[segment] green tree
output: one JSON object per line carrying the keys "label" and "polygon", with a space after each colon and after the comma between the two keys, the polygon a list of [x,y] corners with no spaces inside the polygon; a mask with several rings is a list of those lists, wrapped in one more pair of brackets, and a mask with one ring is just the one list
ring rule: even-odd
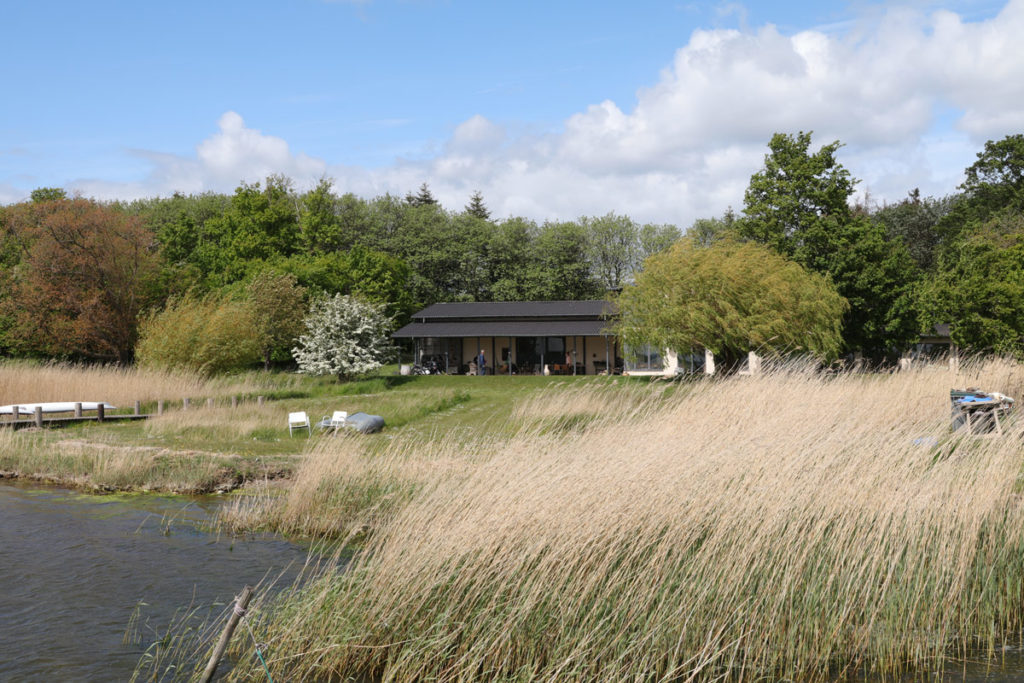
{"label": "green tree", "polygon": [[477,190],[471,195],[469,203],[465,206],[464,211],[469,214],[484,221],[490,220],[490,212],[484,203],[482,193]]}
{"label": "green tree", "polygon": [[618,291],[628,279],[639,265],[639,228],[636,223],[626,216],[620,216],[613,213],[609,213],[601,217],[582,217],[580,222],[585,231],[585,246],[587,259],[590,263],[593,275],[605,290]]}
{"label": "green tree", "polygon": [[402,260],[394,256],[357,245],[348,251],[308,256],[295,256],[276,263],[277,267],[295,276],[299,284],[316,294],[325,295],[344,294],[357,295],[366,300],[383,305],[388,316],[404,323],[420,304],[410,287],[411,273],[409,266]]}
{"label": "green tree", "polygon": [[67,195],[65,190],[61,188],[45,187],[41,187],[31,191],[30,198],[33,203],[37,203],[51,201],[57,201],[67,199]]}
{"label": "green tree", "polygon": [[346,242],[335,208],[335,197],[332,191],[332,181],[327,178],[321,178],[316,186],[301,197],[300,228],[307,253],[326,252],[347,247]]}
{"label": "green tree", "polygon": [[305,289],[298,285],[295,275],[267,270],[262,270],[250,281],[246,289],[248,298],[253,308],[260,349],[264,360],[264,369],[269,371],[274,355],[289,350],[303,330],[303,322],[305,311]]}
{"label": "green tree", "polygon": [[639,229],[638,240],[638,264],[642,265],[645,260],[654,254],[665,250],[682,237],[682,233],[675,225],[667,224],[645,224]]}
{"label": "green tree", "polygon": [[542,225],[532,246],[531,264],[526,275],[528,279],[527,298],[537,300],[582,300],[599,298],[605,295],[604,287],[594,276],[588,258],[588,238],[586,228],[578,222],[549,222]]}
{"label": "green tree", "polygon": [[808,353],[825,360],[836,356],[841,346],[841,320],[847,304],[825,277],[807,270],[762,245],[725,240],[707,246],[698,245],[693,239],[683,238],[667,250],[648,258],[634,285],[626,287],[617,300],[621,317],[616,329],[627,344],[637,346],[647,343],[677,351],[705,347],[722,358],[727,368],[750,350],[781,354]]}
{"label": "green tree", "polygon": [[828,272],[837,290],[849,303],[843,326],[844,347],[847,351],[858,350],[876,362],[914,342],[919,336],[919,312],[916,307],[917,289],[921,274],[905,246],[900,242],[888,239],[883,228],[860,214],[837,230],[834,255]]}
{"label": "green tree", "polygon": [[1024,216],[1016,213],[998,216],[970,230],[958,240],[956,248],[945,253],[940,261],[938,273],[923,286],[921,292],[922,326],[927,327],[940,323],[950,323],[952,340],[961,347],[976,352],[1006,353],[1024,358]]}
{"label": "green tree", "polygon": [[225,284],[242,279],[247,271],[247,262],[291,255],[299,250],[302,244],[298,220],[297,199],[292,193],[290,180],[280,176],[270,176],[262,190],[259,183],[243,184],[237,188],[228,208],[222,215],[207,222],[212,239],[196,248],[202,252],[201,260],[209,272],[217,273],[220,282]]}
{"label": "green tree", "polygon": [[487,246],[487,261],[489,290],[485,300],[494,301],[518,301],[529,300],[534,293],[532,281],[530,276],[533,269],[532,262],[535,251],[533,244],[539,228],[532,220],[520,217],[511,217],[494,225],[488,237]]}
{"label": "green tree", "polygon": [[387,337],[392,322],[384,313],[383,306],[364,301],[356,297],[338,294],[331,298],[317,299],[312,302],[305,320],[306,332],[292,351],[301,372],[314,375],[335,375],[342,381],[379,369],[394,353]]}
{"label": "green tree", "polygon": [[939,226],[941,221],[949,214],[955,203],[955,197],[949,196],[940,198],[922,197],[916,188],[909,193],[908,197],[899,203],[883,207],[872,214],[871,219],[884,228],[889,239],[902,242],[917,265],[924,270],[930,270],[934,268],[939,248],[945,236]]}
{"label": "green tree", "polygon": [[420,187],[417,194],[407,193],[405,200],[410,206],[421,207],[439,204],[432,194],[427,183],[423,182]]}
{"label": "green tree", "polygon": [[736,231],[740,236],[766,245],[808,269],[831,277],[840,295],[847,299],[850,305],[844,326],[845,351],[862,351],[878,361],[890,351],[901,349],[916,336],[917,312],[913,308],[913,289],[920,274],[903,244],[888,239],[880,226],[871,223],[862,213],[853,211],[848,203],[856,182],[834,156],[841,143],[834,142],[812,153],[810,133],[801,133],[796,136],[777,134],[771,140],[764,168],[753,176],[745,197],[744,217],[737,222]]}
{"label": "green tree", "polygon": [[810,151],[811,133],[801,132],[795,136],[776,133],[769,143],[770,153],[765,156],[764,168],[753,175],[745,194],[744,219],[739,222],[738,231],[744,237],[768,245],[780,253],[817,272],[828,272],[833,255],[837,228],[846,224],[852,215],[848,202],[857,182],[834,157],[841,144],[836,140],[815,152]]}
{"label": "green tree", "polygon": [[724,218],[699,218],[687,229],[686,236],[694,241],[697,245],[706,247],[728,237],[736,225],[731,209]]}
{"label": "green tree", "polygon": [[965,182],[960,186],[966,196],[963,208],[967,218],[983,222],[997,213],[1006,211],[1017,213],[1024,211],[1024,134],[1014,134],[997,141],[986,141],[983,151],[977,153],[977,161],[965,170]]}

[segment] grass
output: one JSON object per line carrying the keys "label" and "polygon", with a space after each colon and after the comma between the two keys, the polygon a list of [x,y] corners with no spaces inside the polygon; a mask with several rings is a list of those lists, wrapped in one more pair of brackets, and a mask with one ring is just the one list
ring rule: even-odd
{"label": "grass", "polygon": [[[288,478],[310,450],[316,450],[324,435],[288,434],[286,413],[304,409],[314,421],[337,410],[384,415],[388,426],[385,434],[361,438],[370,451],[384,450],[393,438],[411,435],[451,432],[471,437],[490,415],[504,415],[512,399],[551,384],[550,378],[401,377],[393,373],[340,384],[333,378],[316,378],[288,373],[254,372],[214,379],[187,373],[168,373],[128,368],[10,362],[0,364],[0,390],[8,402],[34,402],[64,400],[105,400],[119,406],[119,412],[131,412],[134,401],[139,399],[144,413],[155,413],[157,400],[165,400],[165,414],[145,421],[80,424],[62,429],[22,430],[17,438],[0,439],[0,476],[22,477],[98,491],[132,490],[187,492],[225,491],[245,483]],[[190,409],[183,411],[181,399],[187,397],[192,401]],[[240,400],[236,409],[231,407],[232,396]],[[256,396],[265,396],[264,405],[257,405]]]}
{"label": "grass", "polygon": [[[359,439],[320,442],[298,468],[291,492],[264,500],[260,512],[282,527],[352,534],[367,525],[372,531],[346,571],[333,572],[263,608],[255,619],[275,680],[703,680],[830,680],[864,672],[884,676],[937,668],[951,654],[995,655],[1003,641],[1024,629],[1024,508],[1021,504],[1022,425],[1017,422],[1003,439],[950,436],[947,397],[950,386],[984,386],[1022,396],[1024,370],[1014,364],[990,362],[965,367],[959,376],[943,370],[829,378],[791,369],[756,378],[737,377],[672,391],[606,383],[550,386],[544,395],[522,395],[513,407],[466,438],[409,431],[408,438],[371,453]],[[260,671],[242,660],[232,678],[260,677]],[[936,437],[938,447],[915,445],[917,437]]]}

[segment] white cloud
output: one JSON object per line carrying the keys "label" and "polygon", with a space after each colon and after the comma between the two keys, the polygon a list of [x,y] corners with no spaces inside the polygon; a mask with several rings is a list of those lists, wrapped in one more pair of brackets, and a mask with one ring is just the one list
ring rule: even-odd
{"label": "white cloud", "polygon": [[327,170],[327,164],[322,160],[305,155],[292,153],[286,141],[247,127],[239,114],[229,110],[219,118],[217,132],[197,145],[195,158],[141,150],[132,151],[136,155],[145,158],[152,164],[153,170],[146,180],[132,183],[121,183],[98,180],[80,180],[69,184],[73,191],[101,199],[167,195],[174,192],[195,193],[206,191],[230,191],[241,182],[258,182],[275,173],[289,176],[301,187],[311,186]]}
{"label": "white cloud", "polygon": [[[928,14],[905,6],[872,12],[838,30],[808,30],[788,36],[769,24],[752,30],[697,30],[651,86],[639,89],[630,109],[610,101],[599,102],[568,118],[560,132],[541,135],[519,133],[477,114],[460,124],[431,157],[375,169],[339,165],[291,151],[286,141],[246,127],[240,115],[229,111],[220,118],[218,131],[197,146],[194,158],[145,153],[154,170],[148,179],[131,185],[81,181],[72,188],[97,196],[149,195],[174,191],[231,190],[241,179],[256,181],[271,173],[285,173],[305,187],[325,172],[336,179],[336,189],[371,196],[388,191],[402,195],[425,181],[448,208],[463,207],[472,191],[480,189],[494,214],[557,219],[615,211],[646,221],[673,222],[685,227],[697,217],[720,214],[729,205],[739,209],[749,176],[759,168],[772,133],[814,130],[816,144],[843,140],[840,158],[875,199],[899,200],[913,186],[937,195],[953,191],[961,173],[985,140],[1024,130],[1024,52],[1015,48],[1024,30],[1024,0],[1011,0],[996,17],[975,23],[945,9]],[[953,110],[955,129],[936,116]]]}

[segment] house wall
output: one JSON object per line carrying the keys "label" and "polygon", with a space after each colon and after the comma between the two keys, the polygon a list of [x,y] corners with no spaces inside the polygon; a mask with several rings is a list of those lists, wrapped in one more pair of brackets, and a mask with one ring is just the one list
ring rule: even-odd
{"label": "house wall", "polygon": [[[584,339],[586,347],[585,354],[586,374],[591,375],[596,374],[604,370],[606,359],[614,368],[615,344],[616,339],[611,337],[607,338],[599,336],[589,336]],[[583,357],[583,345],[581,342],[580,347],[580,356]],[[606,353],[606,340],[607,342],[607,356]]]}

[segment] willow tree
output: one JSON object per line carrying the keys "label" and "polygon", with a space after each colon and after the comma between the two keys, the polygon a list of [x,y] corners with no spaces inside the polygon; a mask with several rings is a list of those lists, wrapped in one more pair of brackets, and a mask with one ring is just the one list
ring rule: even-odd
{"label": "willow tree", "polygon": [[668,249],[647,259],[633,286],[625,288],[619,298],[620,319],[616,329],[628,345],[653,344],[661,348],[678,350],[705,348],[724,358],[727,365],[751,350],[782,355],[809,354],[821,359],[834,358],[841,347],[842,317],[848,305],[826,277],[810,271],[762,245],[725,240],[705,247],[686,237]]}

